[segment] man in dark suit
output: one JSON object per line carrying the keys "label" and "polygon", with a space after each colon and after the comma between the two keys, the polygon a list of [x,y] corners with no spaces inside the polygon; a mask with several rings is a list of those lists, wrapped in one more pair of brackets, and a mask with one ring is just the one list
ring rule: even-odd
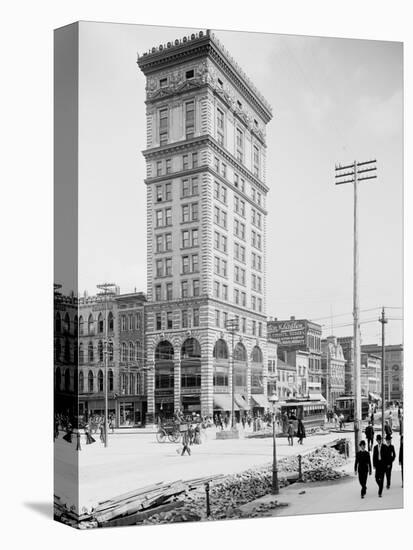
{"label": "man in dark suit", "polygon": [[400,438],[399,457],[399,463],[401,467],[401,472],[402,484],[402,488],[403,486],[403,436],[402,434]]}
{"label": "man in dark suit", "polygon": [[384,480],[387,464],[387,446],[383,444],[381,435],[379,433],[376,437],[377,444],[374,446],[373,453],[373,466],[375,469],[375,479],[378,486],[378,496],[382,498],[382,495]]}
{"label": "man in dark suit", "polygon": [[389,434],[386,438],[387,452],[387,464],[385,473],[386,477],[387,484],[386,485],[387,489],[389,489],[391,484],[391,480],[392,466],[394,461],[396,457],[395,449],[392,443],[392,439],[390,435]]}
{"label": "man in dark suit", "polygon": [[372,472],[372,468],[371,464],[370,453],[366,449],[366,445],[365,441],[361,441],[359,445],[360,449],[356,454],[354,469],[356,475],[358,471],[359,480],[361,487],[361,498],[364,498],[367,490],[367,478]]}
{"label": "man in dark suit", "polygon": [[368,450],[369,452],[371,451],[373,447],[374,437],[374,430],[373,426],[370,421],[369,423],[365,430],[366,439],[367,439]]}

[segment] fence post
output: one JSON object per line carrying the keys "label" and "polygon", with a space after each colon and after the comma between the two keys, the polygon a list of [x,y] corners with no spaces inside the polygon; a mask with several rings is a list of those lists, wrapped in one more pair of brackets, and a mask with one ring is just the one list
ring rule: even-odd
{"label": "fence post", "polygon": [[206,501],[206,514],[208,518],[210,515],[210,486],[209,482],[207,482],[205,483]]}
{"label": "fence post", "polygon": [[302,481],[302,457],[300,453],[298,456],[298,481]]}

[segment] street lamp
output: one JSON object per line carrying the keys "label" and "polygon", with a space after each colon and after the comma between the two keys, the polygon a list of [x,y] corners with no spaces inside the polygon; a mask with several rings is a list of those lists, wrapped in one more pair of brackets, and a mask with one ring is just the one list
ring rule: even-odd
{"label": "street lamp", "polygon": [[235,333],[239,330],[239,323],[238,319],[234,318],[226,321],[225,326],[228,331],[232,334],[232,359],[231,363],[232,381],[232,385],[231,408],[231,426],[232,430],[236,430],[235,413],[234,409],[235,395],[235,384],[234,361],[234,337]]}
{"label": "street lamp", "polygon": [[272,477],[272,494],[277,495],[279,494],[278,475],[277,465],[276,448],[276,427],[275,429],[276,421],[276,405],[278,401],[278,395],[273,391],[272,395],[268,399],[272,405],[273,419],[273,454]]}

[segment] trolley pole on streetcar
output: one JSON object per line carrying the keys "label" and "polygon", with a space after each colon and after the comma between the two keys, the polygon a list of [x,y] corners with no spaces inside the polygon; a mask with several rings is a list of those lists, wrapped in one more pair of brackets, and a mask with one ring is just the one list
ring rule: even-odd
{"label": "trolley pole on streetcar", "polygon": [[360,336],[359,301],[359,258],[358,235],[358,183],[367,180],[376,178],[376,160],[361,162],[354,161],[354,163],[346,166],[336,165],[335,170],[336,185],[352,183],[354,192],[354,209],[353,232],[353,329],[354,349],[353,353],[355,401],[354,402],[354,423],[355,445],[355,452],[357,452],[360,439],[360,433],[362,416],[361,401],[361,359]]}
{"label": "trolley pole on streetcar", "polygon": [[108,350],[108,298],[114,296],[115,292],[114,290],[116,285],[113,283],[104,283],[96,286],[102,291],[97,294],[104,298],[105,310],[105,317],[104,321],[105,331],[104,360],[104,446],[108,448]]}
{"label": "trolley pole on streetcar", "polygon": [[384,430],[385,418],[384,420],[385,412],[385,325],[388,321],[385,317],[385,310],[383,306],[381,317],[378,319],[382,326],[382,357],[381,380],[381,384],[382,406],[381,405],[382,412],[381,424],[382,432],[382,436],[384,439]]}

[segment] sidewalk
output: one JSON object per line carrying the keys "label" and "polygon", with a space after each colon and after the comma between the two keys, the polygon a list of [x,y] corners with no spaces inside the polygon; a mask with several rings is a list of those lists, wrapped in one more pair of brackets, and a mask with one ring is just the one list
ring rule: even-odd
{"label": "sidewalk", "polygon": [[[377,487],[374,477],[374,471],[368,479],[366,498],[361,499],[358,478],[353,473],[349,476],[335,481],[304,483],[296,483],[281,489],[279,495],[267,495],[240,507],[242,511],[249,513],[261,504],[266,504],[276,501],[288,505],[271,510],[271,516],[287,516],[366,511],[397,509],[403,508],[403,490],[401,486],[401,472],[398,466],[393,468],[391,489],[384,488],[382,498],[378,497]],[[352,471],[352,463],[348,463],[343,470]]]}

